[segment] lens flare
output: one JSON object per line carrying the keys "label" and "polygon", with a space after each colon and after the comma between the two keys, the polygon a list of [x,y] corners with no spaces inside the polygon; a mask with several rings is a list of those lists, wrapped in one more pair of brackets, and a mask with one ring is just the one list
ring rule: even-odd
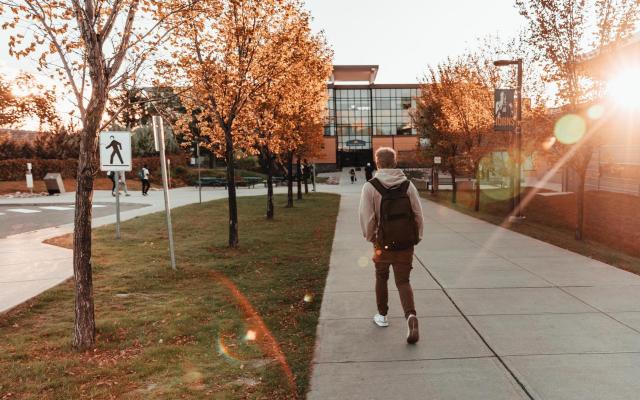
{"label": "lens flare", "polygon": [[588,117],[593,120],[597,120],[603,117],[605,112],[605,109],[603,105],[594,105],[589,108],[587,112]]}
{"label": "lens flare", "polygon": [[555,136],[550,136],[552,137],[547,138],[542,144],[543,149],[546,151],[550,150],[555,144],[557,140]]}
{"label": "lens flare", "polygon": [[219,354],[227,360],[235,364],[240,364],[243,360],[240,359],[240,357],[233,353],[224,341],[223,337],[218,337],[217,344],[216,348]]}
{"label": "lens flare", "polygon": [[257,336],[257,335],[256,331],[252,330],[248,330],[245,336],[245,341],[255,341]]}
{"label": "lens flare", "polygon": [[640,79],[637,69],[628,67],[622,69],[616,73],[614,78],[609,81],[607,91],[610,99],[619,106],[628,110],[637,110],[640,106]]}
{"label": "lens flare", "polygon": [[554,130],[554,134],[558,141],[564,144],[573,144],[578,142],[586,133],[586,121],[581,117],[574,114],[568,114],[559,119],[556,124]]}

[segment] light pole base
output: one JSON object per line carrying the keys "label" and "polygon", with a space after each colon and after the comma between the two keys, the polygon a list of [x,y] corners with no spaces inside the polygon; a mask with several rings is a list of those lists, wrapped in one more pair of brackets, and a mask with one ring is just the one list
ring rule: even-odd
{"label": "light pole base", "polygon": [[522,215],[516,216],[511,215],[513,216],[509,216],[509,222],[513,224],[520,224],[525,222],[526,221],[526,217]]}

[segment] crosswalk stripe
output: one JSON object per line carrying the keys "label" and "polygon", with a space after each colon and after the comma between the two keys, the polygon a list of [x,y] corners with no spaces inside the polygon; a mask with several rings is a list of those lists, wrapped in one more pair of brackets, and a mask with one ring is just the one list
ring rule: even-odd
{"label": "crosswalk stripe", "polygon": [[7,211],[17,213],[29,214],[32,213],[38,213],[42,211],[38,210],[26,209],[17,208],[15,209],[7,209]]}
{"label": "crosswalk stripe", "polygon": [[103,205],[95,204],[92,206],[95,208],[104,208],[107,206]]}
{"label": "crosswalk stripe", "polygon": [[5,215],[5,213],[0,212],[0,216],[3,215]]}
{"label": "crosswalk stripe", "polygon": [[72,210],[74,209],[69,207],[51,206],[45,206],[43,207],[38,207],[41,209],[46,210],[63,211]]}

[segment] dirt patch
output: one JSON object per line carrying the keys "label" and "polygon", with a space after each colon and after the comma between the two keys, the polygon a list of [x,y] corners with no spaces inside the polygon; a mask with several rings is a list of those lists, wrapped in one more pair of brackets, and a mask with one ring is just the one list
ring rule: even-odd
{"label": "dirt patch", "polygon": [[43,243],[52,245],[68,249],[72,249],[73,247],[73,234],[70,233],[65,235],[48,239],[44,241],[43,242]]}

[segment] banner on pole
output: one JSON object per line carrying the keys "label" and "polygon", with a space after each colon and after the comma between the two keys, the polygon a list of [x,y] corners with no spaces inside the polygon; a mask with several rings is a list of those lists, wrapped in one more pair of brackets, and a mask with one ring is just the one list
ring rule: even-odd
{"label": "banner on pole", "polygon": [[514,131],[516,126],[515,113],[515,89],[495,89],[494,98],[494,110],[495,122],[494,127],[495,131]]}

